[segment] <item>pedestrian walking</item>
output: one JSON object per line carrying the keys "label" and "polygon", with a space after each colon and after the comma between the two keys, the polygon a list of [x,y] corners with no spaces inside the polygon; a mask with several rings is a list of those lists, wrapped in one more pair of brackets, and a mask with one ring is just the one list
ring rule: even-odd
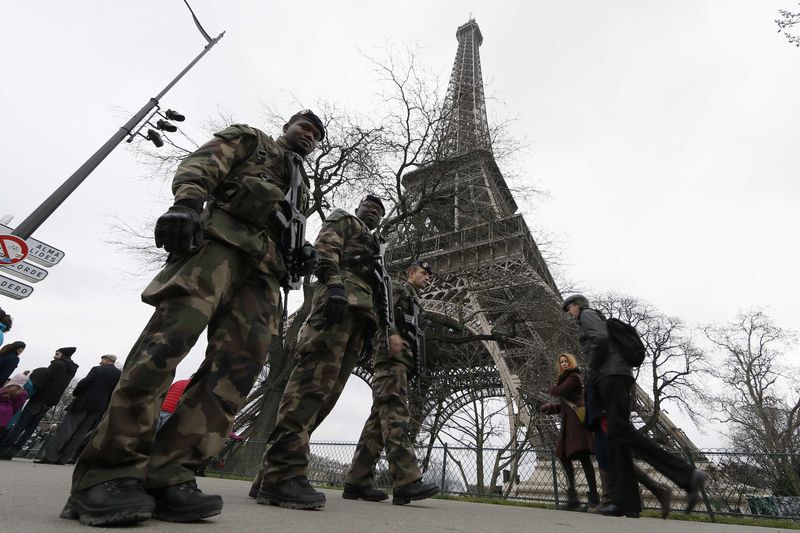
{"label": "pedestrian walking", "polygon": [[14,414],[20,411],[27,400],[28,394],[24,388],[25,384],[29,379],[21,373],[11,379],[7,384],[0,389],[0,442],[4,439],[9,430],[7,428]]}
{"label": "pedestrian walking", "polygon": [[112,393],[119,380],[121,372],[115,365],[116,359],[115,355],[108,354],[101,356],[99,365],[92,368],[86,377],[80,380],[72,391],[73,399],[54,437],[50,439],[43,458],[34,462],[54,464],[63,464],[73,462],[106,410]]}
{"label": "pedestrian walking", "polygon": [[19,357],[26,348],[26,344],[21,341],[15,341],[0,348],[0,387],[6,382],[17,367],[20,361]]}
{"label": "pedestrian walking", "polygon": [[581,349],[587,361],[588,377],[607,416],[608,455],[613,481],[613,503],[598,509],[602,515],[639,517],[641,509],[641,500],[635,474],[633,459],[634,454],[649,464],[687,492],[687,514],[695,507],[700,498],[700,492],[706,477],[704,473],[661,447],[645,435],[636,430],[630,420],[631,394],[635,383],[631,366],[609,336],[605,317],[598,311],[590,307],[588,298],[576,293],[564,301],[563,310],[579,322]]}
{"label": "pedestrian walking", "polygon": [[380,340],[374,359],[374,371],[372,384],[373,402],[371,410],[360,437],[345,481],[343,498],[355,500],[380,501],[388,497],[385,492],[375,488],[373,484],[374,469],[385,447],[393,486],[393,503],[401,505],[433,496],[439,492],[439,487],[434,483],[424,483],[422,473],[418,466],[415,450],[408,433],[410,415],[408,407],[408,384],[413,371],[416,352],[423,348],[416,343],[423,342],[420,325],[423,321],[419,292],[429,284],[433,271],[427,261],[416,261],[408,268],[406,281],[402,283],[393,282],[393,296],[396,328],[389,333],[387,349],[385,334]]}
{"label": "pedestrian walking", "polygon": [[[280,288],[292,280],[313,272],[317,258],[313,247],[305,241],[296,218],[308,208],[309,191],[303,161],[325,137],[324,124],[314,113],[306,109],[290,117],[277,141],[255,128],[240,124],[226,128],[180,163],[173,181],[174,205],[155,222],[155,243],[170,253],[165,266],[143,292],[142,300],[155,307],[154,314],[129,353],[106,414],[75,465],[70,496],[60,516],[96,526],[133,523],[153,518],[175,522],[190,522],[220,514],[223,504],[221,496],[204,494],[196,485],[195,467],[222,449],[237,413],[265,362],[272,335],[276,334],[281,313]],[[160,405],[180,363],[207,327],[209,340],[205,358],[168,421],[155,432]]]}
{"label": "pedestrian walking", "polygon": [[560,432],[555,452],[561,462],[567,478],[567,510],[576,510],[580,505],[575,486],[575,475],[573,460],[581,463],[589,489],[587,508],[594,507],[599,504],[599,498],[594,467],[591,460],[592,438],[590,431],[584,424],[585,417],[584,386],[575,356],[569,353],[560,353],[557,358],[557,382],[549,388],[548,393],[559,398],[559,402],[545,404],[539,409],[544,414],[560,414]]}
{"label": "pedestrian walking", "polygon": [[72,361],[72,357],[76,350],[75,346],[57,349],[53,360],[48,367],[38,368],[31,373],[30,378],[34,385],[35,391],[22,411],[20,417],[6,436],[0,443],[0,460],[10,460],[21,451],[22,447],[28,440],[50,409],[57,404],[78,369],[78,365]]}

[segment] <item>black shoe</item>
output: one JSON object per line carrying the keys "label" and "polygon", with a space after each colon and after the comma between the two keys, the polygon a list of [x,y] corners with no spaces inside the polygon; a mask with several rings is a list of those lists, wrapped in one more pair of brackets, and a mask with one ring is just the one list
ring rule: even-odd
{"label": "black shoe", "polygon": [[421,479],[404,485],[394,489],[392,503],[395,505],[404,505],[414,501],[425,499],[433,496],[439,493],[439,487],[433,483],[424,483]]}
{"label": "black shoe", "polygon": [[700,493],[706,479],[706,474],[700,470],[696,469],[692,472],[687,490],[687,502],[686,513],[689,514],[694,508],[701,498],[701,493]]}
{"label": "black shoe", "polygon": [[326,502],[326,498],[324,494],[313,489],[310,484],[306,476],[297,476],[276,483],[261,487],[257,496],[257,503],[264,505],[277,505],[281,507],[293,509],[315,509],[323,507]]}
{"label": "black shoe", "polygon": [[573,493],[568,495],[567,503],[565,509],[569,511],[575,510],[580,507],[580,502],[578,499],[576,494]]}
{"label": "black shoe", "polygon": [[61,518],[78,519],[82,524],[92,526],[102,526],[116,524],[130,524],[146,520],[150,518],[155,508],[155,503],[152,497],[144,491],[143,482],[135,478],[122,478],[105,482],[71,494],[65,506],[60,515]]}
{"label": "black shoe", "polygon": [[607,505],[603,505],[597,508],[596,512],[605,516],[614,516],[618,517],[625,516],[631,518],[639,518],[641,512],[634,510],[625,510],[615,504],[612,503]]}
{"label": "black shoe", "polygon": [[342,495],[344,499],[355,500],[361,499],[367,501],[376,502],[385,500],[389,497],[385,492],[377,489],[372,486],[365,486],[363,487],[345,483]]}
{"label": "black shoe", "polygon": [[218,495],[205,495],[197,486],[196,481],[192,480],[179,484],[147,490],[155,499],[156,507],[152,517],[160,520],[170,522],[192,522],[220,514],[223,504],[222,498]]}
{"label": "black shoe", "polygon": [[590,493],[588,497],[586,509],[587,509],[587,512],[591,512],[590,509],[594,509],[600,505],[600,499],[598,493],[593,493],[595,494]]}

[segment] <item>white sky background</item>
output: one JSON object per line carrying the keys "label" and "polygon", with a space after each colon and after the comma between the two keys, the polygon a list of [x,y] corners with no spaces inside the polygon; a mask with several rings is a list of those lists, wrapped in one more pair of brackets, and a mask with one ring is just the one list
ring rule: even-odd
{"label": "white sky background", "polygon": [[[377,107],[375,78],[358,50],[376,54],[384,44],[419,44],[421,64],[447,81],[456,49],[455,29],[473,13],[484,35],[481,56],[490,117],[518,116],[511,133],[532,141],[513,169],[550,196],[523,208],[531,225],[562,235],[567,277],[586,289],[633,294],[694,325],[730,320],[741,307],[765,306],[781,326],[800,329],[796,208],[800,51],[787,44],[774,23],[779,8],[800,9],[793,0],[638,2],[355,2],[218,2],[195,0],[191,4],[210,35],[226,30],[226,36],[161,102],[187,115],[186,130],[195,133],[218,106],[256,127],[266,102],[289,115],[302,106],[285,104],[294,95],[307,107],[320,95],[364,114]],[[3,2],[0,6],[3,76],[0,86],[0,144],[5,152],[0,162],[0,214],[13,214],[17,224],[200,51],[204,43],[180,0],[129,2],[47,2]],[[152,312],[138,297],[150,275],[132,281],[122,273],[136,268],[129,257],[105,243],[111,215],[138,222],[156,217],[170,205],[169,185],[148,179],[131,151],[119,147],[33,236],[66,251],[66,257],[27,301],[0,300],[16,321],[6,341],[24,340],[28,345],[19,370],[46,365],[59,346],[76,346],[81,376],[107,352],[124,358]],[[355,441],[369,409],[369,388],[355,377],[315,439]],[[672,410],[671,414],[700,447],[721,445],[714,432],[703,435]],[[200,362],[205,346],[203,341],[178,368],[178,377],[187,377]],[[616,244],[609,239],[623,230],[627,236]]]}

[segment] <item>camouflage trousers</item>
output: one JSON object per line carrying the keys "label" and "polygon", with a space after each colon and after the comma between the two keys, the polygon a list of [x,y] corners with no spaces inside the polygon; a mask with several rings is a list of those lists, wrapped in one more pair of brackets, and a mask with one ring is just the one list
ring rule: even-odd
{"label": "camouflage trousers", "polygon": [[[155,312],[129,354],[107,410],[92,439],[78,459],[73,475],[72,491],[78,491],[112,479],[131,477],[144,480],[146,488],[157,488],[194,480],[194,467],[218,452],[224,445],[236,414],[264,363],[272,335],[276,332],[280,313],[279,283],[277,279],[254,268],[241,252],[215,241],[209,241],[200,249],[165,266],[142,294],[143,300],[156,306]],[[162,399],[174,378],[176,368],[207,326],[209,342],[205,357],[169,420],[156,432]]]}
{"label": "camouflage trousers", "polygon": [[411,355],[408,351],[394,357],[382,351],[375,355],[375,369],[372,386],[373,402],[370,414],[364,426],[345,482],[360,487],[372,486],[374,469],[380,457],[381,451],[385,448],[390,473],[394,488],[422,479],[413,445],[408,435],[409,412],[407,395],[408,377],[411,366]]}
{"label": "camouflage trousers", "polygon": [[310,436],[332,410],[360,356],[364,341],[374,332],[375,324],[369,315],[351,307],[341,323],[331,326],[325,326],[321,308],[313,313],[300,331],[297,345],[298,363],[291,374],[279,408],[276,426],[269,439],[270,443],[264,457],[262,486],[273,484],[300,475],[305,475],[310,456]]}

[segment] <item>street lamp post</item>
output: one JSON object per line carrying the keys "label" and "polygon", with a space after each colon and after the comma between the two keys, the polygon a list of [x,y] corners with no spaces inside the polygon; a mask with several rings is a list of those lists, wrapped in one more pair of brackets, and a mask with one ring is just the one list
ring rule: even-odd
{"label": "street lamp post", "polygon": [[32,234],[69,196],[112,151],[119,144],[128,136],[133,134],[138,124],[157,106],[164,95],[223,37],[224,31],[213,39],[208,39],[207,44],[201,53],[194,58],[162,91],[152,98],[134,115],[58,188],[13,230],[12,234],[25,239],[29,238]]}

